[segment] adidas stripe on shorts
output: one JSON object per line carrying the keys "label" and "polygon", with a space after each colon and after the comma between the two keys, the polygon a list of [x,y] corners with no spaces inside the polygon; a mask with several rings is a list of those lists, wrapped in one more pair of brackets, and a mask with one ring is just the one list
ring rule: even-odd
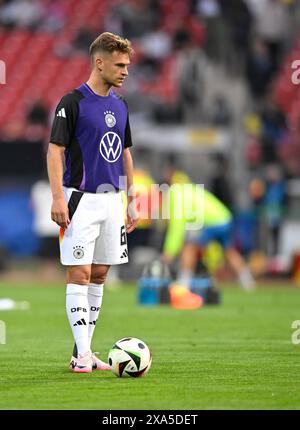
{"label": "adidas stripe on shorts", "polygon": [[64,187],[65,198],[68,203],[69,215],[71,222],[66,230],[61,228],[59,237],[60,247],[60,256],[62,265],[78,265],[103,264],[112,265],[126,263],[128,262],[127,240],[125,226],[124,212],[121,192],[91,193],[85,192],[81,192],[73,188],[68,188]]}

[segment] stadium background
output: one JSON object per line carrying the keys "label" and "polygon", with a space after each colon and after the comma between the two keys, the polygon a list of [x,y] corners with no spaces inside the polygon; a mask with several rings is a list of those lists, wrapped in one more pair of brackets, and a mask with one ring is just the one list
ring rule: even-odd
{"label": "stadium background", "polygon": [[[58,262],[57,228],[51,224],[49,211],[50,197],[46,173],[45,156],[54,109],[62,95],[81,84],[89,74],[88,46],[100,32],[112,31],[132,40],[135,52],[128,79],[121,91],[129,105],[134,146],[133,154],[140,183],[163,182],[165,167],[171,163],[188,174],[195,183],[203,183],[232,209],[235,219],[235,245],[244,254],[263,283],[262,292],[246,300],[240,292],[234,293],[229,284],[224,310],[203,310],[201,346],[201,363],[195,365],[202,377],[191,398],[178,381],[178,401],[171,400],[173,386],[169,386],[170,370],[176,365],[176,377],[181,374],[187,382],[190,377],[184,366],[184,354],[173,362],[172,347],[165,348],[169,334],[178,337],[177,348],[190,352],[180,314],[167,310],[165,316],[172,321],[173,333],[158,309],[152,312],[153,332],[144,326],[136,329],[135,318],[143,316],[144,310],[133,310],[134,289],[121,289],[119,301],[109,294],[107,299],[114,311],[124,313],[123,302],[134,312],[126,321],[129,329],[148,340],[156,353],[166,353],[168,363],[164,365],[157,360],[153,375],[165,376],[165,389],[170,388],[161,404],[154,400],[156,391],[150,373],[139,403],[123,384],[121,391],[128,396],[128,403],[116,393],[110,391],[110,378],[103,382],[116,407],[188,408],[211,407],[297,407],[297,384],[293,385],[295,354],[289,351],[290,323],[297,318],[296,308],[299,301],[296,287],[288,295],[284,292],[300,282],[299,240],[300,234],[300,84],[294,83],[292,64],[300,58],[300,3],[296,0],[33,0],[0,0],[0,56],[2,71],[0,89],[0,296],[30,301],[34,312],[25,317],[0,316],[15,329],[16,341],[1,351],[8,359],[23,347],[24,328],[33,332],[25,358],[35,360],[37,351],[45,351],[50,364],[62,371],[60,361],[49,352],[57,349],[50,328],[55,323],[45,300],[56,304],[57,287],[63,285],[64,273]],[[133,266],[114,275],[126,281],[131,280],[145,262],[159,252],[163,238],[163,225],[146,223],[135,238],[135,246],[143,245],[143,252],[130,253]],[[23,403],[15,393],[16,380],[12,380],[11,395],[6,391],[0,408],[32,407],[57,408],[62,400],[55,384],[56,374],[48,383],[48,395],[44,396],[43,385],[25,393],[21,385],[16,388],[24,396]],[[58,322],[65,325],[58,343],[66,355],[71,341],[61,300],[61,314],[55,313]],[[124,335],[113,316],[108,313],[103,326],[114,327],[114,338]],[[257,371],[262,380],[248,389],[239,392],[239,381],[251,381]],[[283,347],[290,367],[273,368],[273,354],[278,354],[280,367]],[[32,377],[30,369],[15,366],[20,384]],[[216,367],[209,360],[221,354],[228,368]],[[185,315],[185,324],[193,333],[197,331],[193,317]],[[293,393],[293,399],[275,397],[280,382],[286,395]],[[209,372],[200,373],[204,362],[209,363],[216,379],[212,382]],[[219,400],[206,388],[203,403],[198,403],[204,385],[219,393]],[[218,272],[220,281],[233,281],[232,275],[225,270]],[[237,388],[233,390],[231,363],[241,363],[235,369]],[[258,320],[263,313],[265,321],[252,332],[250,321]],[[47,378],[40,362],[36,375],[38,381]],[[48,344],[37,333],[35,315],[40,318],[40,327]],[[277,290],[263,288],[271,278],[279,286]],[[270,398],[267,402],[261,387],[270,383]],[[160,320],[163,328],[155,335],[154,320]],[[231,334],[241,335],[241,349],[234,342]],[[224,403],[220,380],[227,390],[228,403]],[[215,321],[225,325],[219,335],[215,331]],[[111,344],[111,335],[104,333],[105,348]],[[76,407],[65,393],[65,407]],[[259,338],[264,335],[264,350],[259,351]],[[268,375],[268,368],[273,370],[273,387]],[[226,343],[230,345],[234,355],[229,357]],[[65,373],[59,383],[69,383]],[[92,402],[81,407],[100,407]],[[108,408],[111,404],[106,399],[101,405]],[[211,340],[217,338],[217,353]],[[76,386],[67,388],[76,395]],[[253,365],[254,350],[258,361]],[[288,339],[283,346],[278,339]],[[4,365],[1,372],[7,377]],[[67,333],[69,344],[65,345]]]}
{"label": "stadium background", "polygon": [[[135,148],[134,157],[138,170],[150,174],[154,182],[162,183],[164,166],[172,160],[197,183],[202,183],[220,197],[235,213],[235,244],[246,256],[253,255],[258,269],[264,272],[290,271],[298,248],[299,213],[299,87],[292,82],[292,64],[300,55],[299,22],[299,2],[289,1],[232,0],[228,1],[200,0],[84,1],[75,0],[49,1],[23,1],[2,1],[0,7],[0,44],[1,60],[5,62],[6,84],[1,85],[0,112],[1,180],[0,217],[1,267],[12,267],[17,257],[17,267],[26,258],[49,254],[41,240],[56,235],[55,227],[47,221],[47,197],[45,157],[53,111],[61,96],[84,81],[89,73],[88,46],[98,33],[109,30],[132,40],[136,52],[127,82],[122,91],[129,103]],[[159,227],[149,246],[160,249],[162,232]]]}

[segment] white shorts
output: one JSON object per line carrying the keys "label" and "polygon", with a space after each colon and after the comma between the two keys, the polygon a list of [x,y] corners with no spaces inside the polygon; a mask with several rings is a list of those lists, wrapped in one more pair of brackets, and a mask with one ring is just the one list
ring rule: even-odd
{"label": "white shorts", "polygon": [[125,217],[122,199],[121,192],[91,193],[81,192],[73,188],[64,188],[65,198],[68,203],[69,215],[71,222],[67,229],[61,229],[59,238],[61,262],[64,265],[82,265],[99,264],[112,265],[126,263],[128,262],[127,240],[125,226]]}

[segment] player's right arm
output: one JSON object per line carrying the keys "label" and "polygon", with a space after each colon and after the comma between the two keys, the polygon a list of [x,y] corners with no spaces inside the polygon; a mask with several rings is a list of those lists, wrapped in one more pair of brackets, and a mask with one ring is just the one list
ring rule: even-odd
{"label": "player's right arm", "polygon": [[48,174],[52,195],[53,200],[51,210],[51,219],[64,229],[67,228],[70,223],[69,216],[68,207],[65,200],[64,195],[62,183],[63,183],[63,170],[64,152],[65,148],[56,144],[50,142],[49,145],[47,155],[47,166]]}
{"label": "player's right arm", "polygon": [[56,107],[51,133],[50,141],[47,154],[47,163],[48,175],[53,198],[51,213],[51,218],[61,227],[65,229],[70,223],[67,203],[65,202],[63,187],[64,155],[65,149],[69,147],[74,134],[78,113],[78,98],[80,96],[76,90],[64,96]]}

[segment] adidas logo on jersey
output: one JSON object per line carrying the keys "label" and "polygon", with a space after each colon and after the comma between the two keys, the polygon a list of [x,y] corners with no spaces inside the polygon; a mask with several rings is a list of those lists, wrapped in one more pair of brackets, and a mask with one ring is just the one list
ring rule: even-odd
{"label": "adidas logo on jersey", "polygon": [[128,254],[127,249],[126,249],[121,256],[121,259],[124,258],[128,257]]}
{"label": "adidas logo on jersey", "polygon": [[59,110],[56,116],[58,117],[62,117],[66,118],[66,115],[65,108],[63,108]]}

